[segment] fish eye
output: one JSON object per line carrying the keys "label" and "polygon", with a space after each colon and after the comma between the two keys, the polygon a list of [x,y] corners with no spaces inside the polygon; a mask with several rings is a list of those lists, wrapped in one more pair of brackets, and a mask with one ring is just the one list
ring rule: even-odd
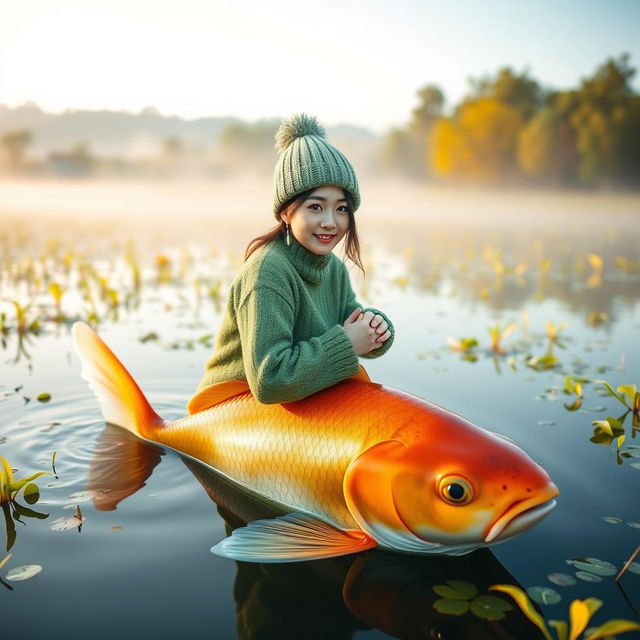
{"label": "fish eye", "polygon": [[447,502],[454,505],[463,505],[468,503],[474,498],[473,489],[470,483],[465,479],[459,476],[447,476],[440,480],[439,487],[439,492],[442,498]]}

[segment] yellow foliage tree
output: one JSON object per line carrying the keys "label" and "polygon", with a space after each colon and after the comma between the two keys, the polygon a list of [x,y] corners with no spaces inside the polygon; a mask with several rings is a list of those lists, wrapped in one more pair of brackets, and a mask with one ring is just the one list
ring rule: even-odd
{"label": "yellow foliage tree", "polygon": [[481,98],[463,103],[452,119],[440,119],[436,124],[431,138],[429,162],[435,174],[442,177],[454,177],[495,182],[513,177],[515,173],[515,156],[518,133],[523,124],[523,116],[518,108],[504,103],[494,98]]}

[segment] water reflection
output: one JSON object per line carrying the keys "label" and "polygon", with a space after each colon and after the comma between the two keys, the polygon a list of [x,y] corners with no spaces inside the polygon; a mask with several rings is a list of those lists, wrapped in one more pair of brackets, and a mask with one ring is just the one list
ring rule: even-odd
{"label": "water reflection", "polygon": [[506,216],[491,225],[489,220],[457,220],[454,215],[451,219],[395,222],[375,244],[385,244],[392,255],[402,256],[406,273],[393,281],[399,286],[410,284],[415,290],[432,295],[452,294],[465,306],[482,304],[496,311],[519,309],[531,302],[539,302],[548,298],[558,300],[571,312],[615,321],[617,317],[616,303],[632,304],[636,302],[640,275],[640,265],[637,261],[638,233],[631,219],[590,219],[588,225],[578,225],[575,219],[556,218],[544,227],[533,218],[525,219]]}
{"label": "water reflection", "polygon": [[[244,640],[300,638],[351,638],[358,630],[377,629],[397,638],[430,638],[446,640],[469,638],[480,640],[537,638],[535,628],[516,610],[510,611],[505,619],[489,622],[468,613],[458,617],[438,613],[432,606],[439,597],[432,588],[449,580],[463,580],[475,584],[479,594],[485,594],[490,585],[498,583],[518,584],[489,550],[481,550],[462,557],[423,558],[375,550],[357,555],[309,562],[265,565],[238,562],[234,590],[238,636]],[[88,489],[98,496],[94,501],[96,508],[103,510],[115,509],[117,504],[143,487],[160,459],[163,450],[139,440],[120,428],[106,425],[90,467]],[[215,503],[225,522],[228,536],[234,528],[260,518],[272,518],[283,514],[276,506],[256,497],[239,485],[187,458],[182,460]]]}

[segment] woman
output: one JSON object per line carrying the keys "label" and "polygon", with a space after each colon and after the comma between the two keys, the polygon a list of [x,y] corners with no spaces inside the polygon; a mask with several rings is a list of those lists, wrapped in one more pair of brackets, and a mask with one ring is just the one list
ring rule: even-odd
{"label": "woman", "polygon": [[205,365],[205,374],[198,388],[200,392],[217,383],[238,380],[246,381],[256,399],[263,403],[280,403],[298,400],[358,373],[358,356],[373,358],[384,354],[393,343],[394,327],[381,311],[360,306],[353,293],[346,266],[332,251],[346,235],[346,255],[362,269],[354,213],[361,202],[357,180],[352,166],[340,151],[327,142],[324,131],[315,118],[301,114],[284,121],[275,137],[280,156],[274,175],[274,211],[278,224],[268,232],[249,243],[242,270],[233,281],[213,354]]}

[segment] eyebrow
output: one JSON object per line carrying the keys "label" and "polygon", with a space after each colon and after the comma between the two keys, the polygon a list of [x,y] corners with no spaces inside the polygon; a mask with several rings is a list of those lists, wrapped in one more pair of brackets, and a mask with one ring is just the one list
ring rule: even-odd
{"label": "eyebrow", "polygon": [[[314,195],[310,195],[307,199],[315,199],[323,201],[323,202],[326,201],[326,198],[321,196]],[[337,201],[339,202],[346,202],[346,198],[342,198]]]}

